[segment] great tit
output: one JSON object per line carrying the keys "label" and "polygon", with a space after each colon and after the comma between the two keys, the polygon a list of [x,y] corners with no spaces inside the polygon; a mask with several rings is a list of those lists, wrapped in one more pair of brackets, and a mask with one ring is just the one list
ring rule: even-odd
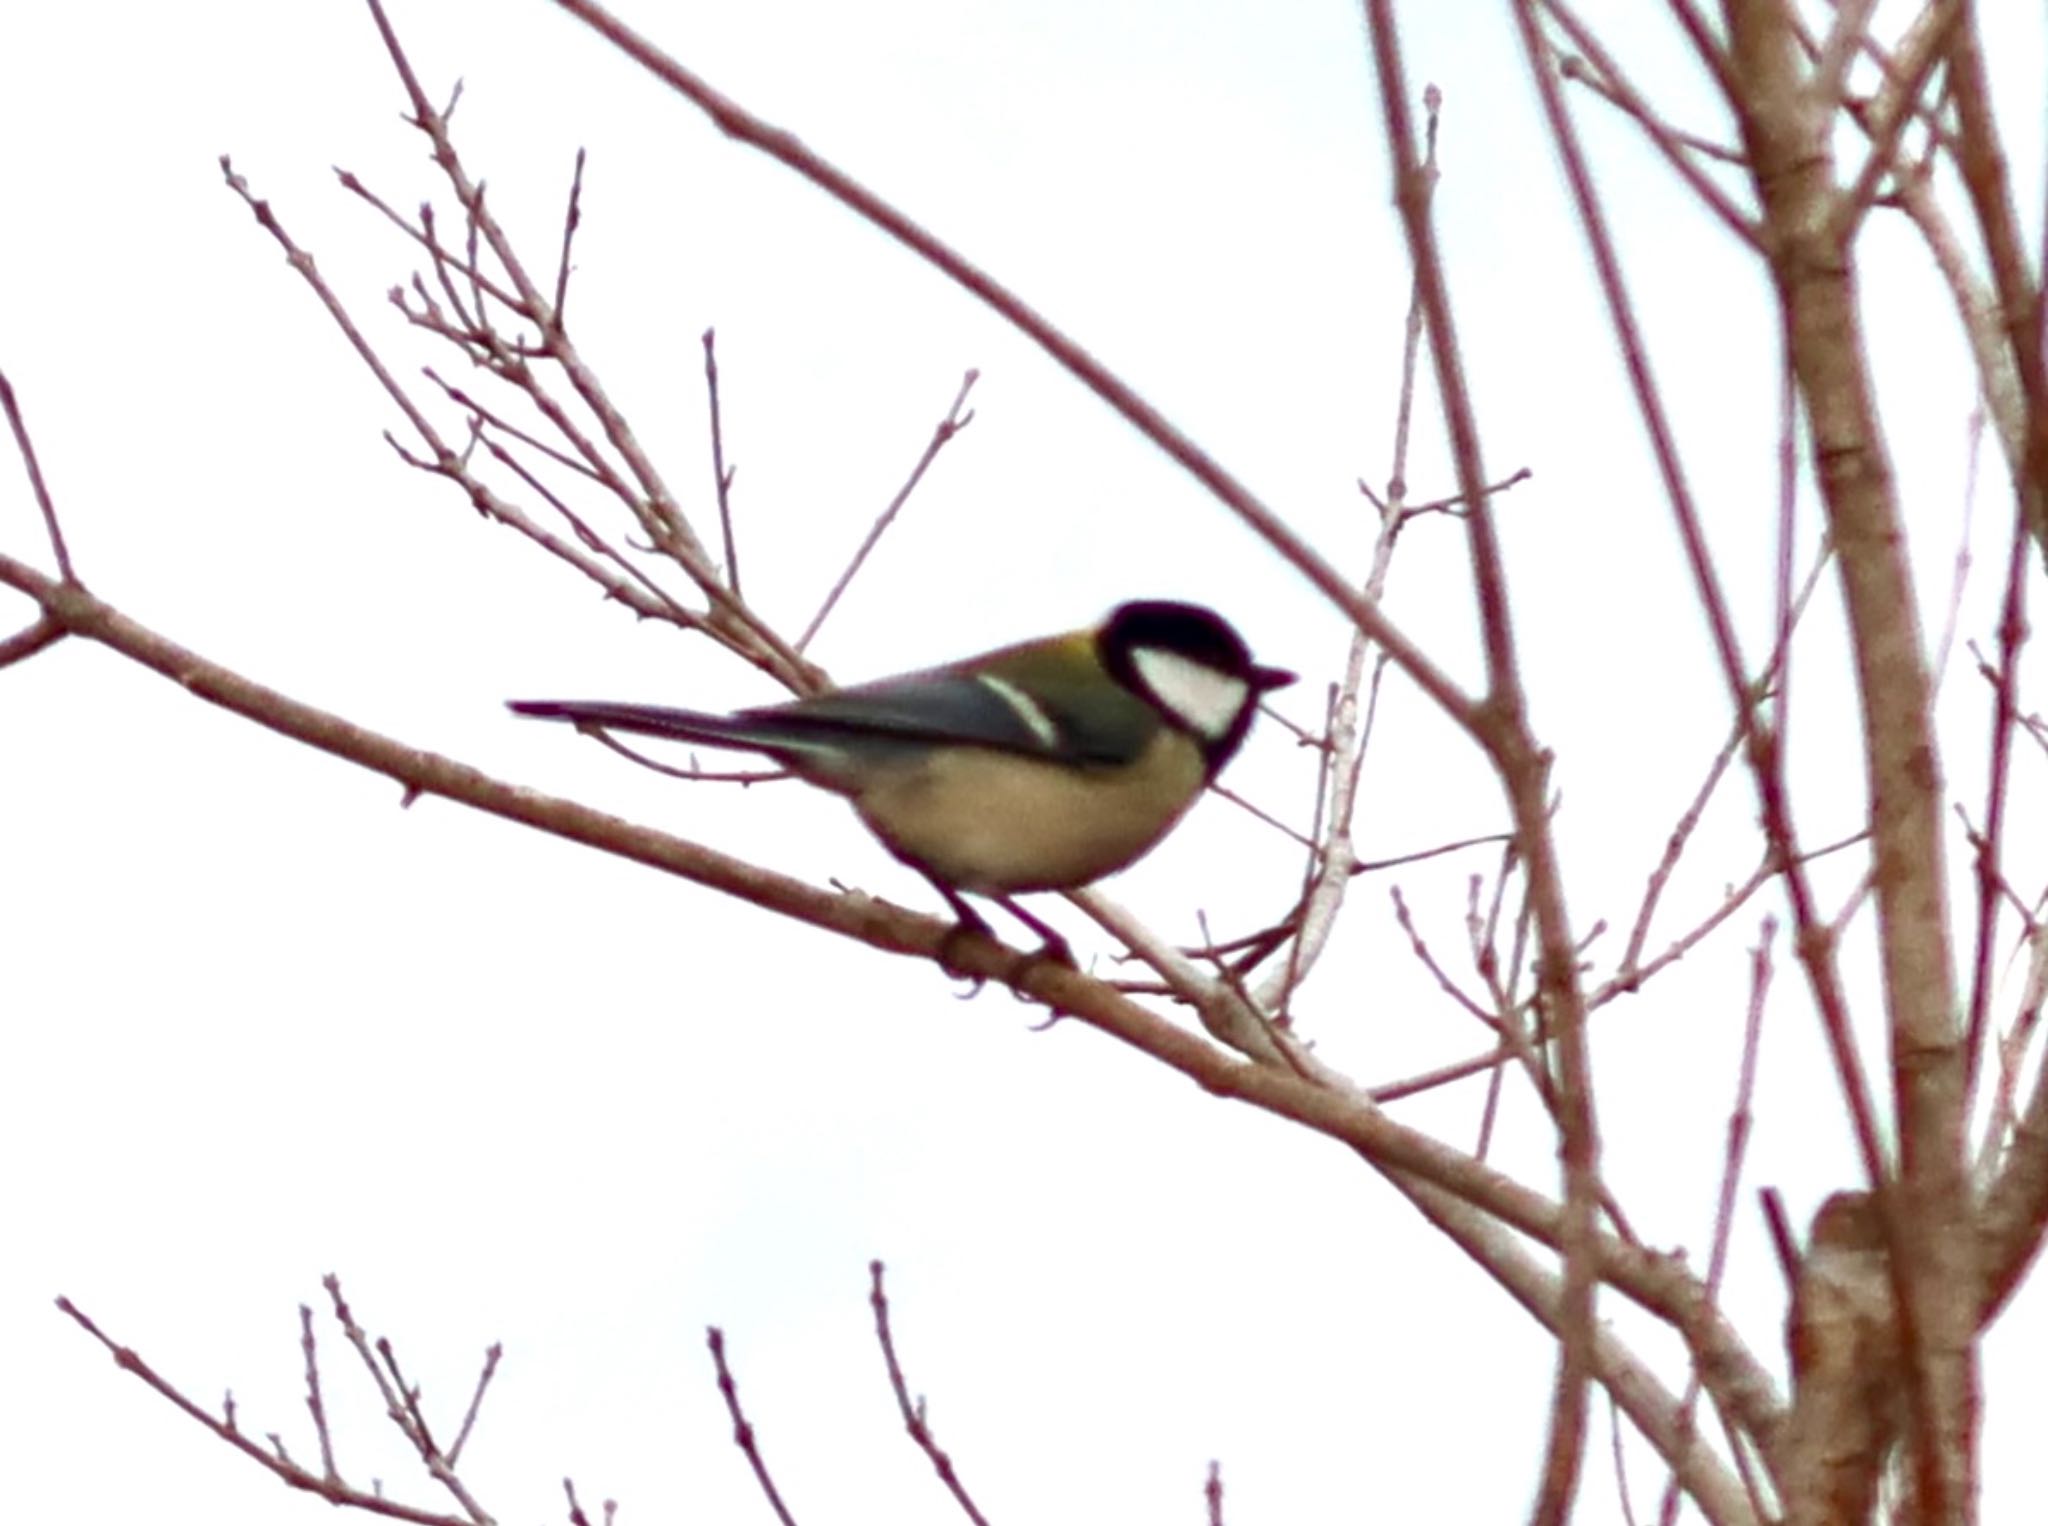
{"label": "great tit", "polygon": [[1293,673],[1257,665],[1236,629],[1207,608],[1162,600],[1124,603],[1095,628],[1009,646],[954,663],[727,716],[627,703],[513,700],[509,707],[521,715],[764,754],[809,783],[844,795],[889,851],[931,881],[968,931],[990,933],[962,893],[992,899],[1038,933],[1051,957],[1070,958],[1062,937],[1011,899],[1017,893],[1075,889],[1131,864],[1160,841],[1243,743],[1261,695],[1295,681]]}

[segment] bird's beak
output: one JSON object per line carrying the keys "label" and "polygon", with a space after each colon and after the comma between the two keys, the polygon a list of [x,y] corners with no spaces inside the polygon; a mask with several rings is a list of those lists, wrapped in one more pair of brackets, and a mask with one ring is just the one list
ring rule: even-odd
{"label": "bird's beak", "polygon": [[1297,681],[1297,675],[1290,671],[1278,668],[1254,667],[1251,674],[1251,679],[1254,689],[1262,693],[1288,686]]}

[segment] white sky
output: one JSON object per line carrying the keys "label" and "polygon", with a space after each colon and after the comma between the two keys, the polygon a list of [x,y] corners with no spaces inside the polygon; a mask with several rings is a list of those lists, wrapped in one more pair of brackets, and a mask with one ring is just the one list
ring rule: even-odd
{"label": "white sky", "polygon": [[[868,1326],[866,1262],[890,1262],[900,1350],[945,1445],[993,1520],[1198,1520],[1204,1466],[1222,1458],[1232,1522],[1516,1518],[1529,1500],[1551,1374],[1548,1341],[1356,1161],[993,992],[958,1003],[943,978],[437,801],[400,812],[395,788],[208,708],[80,641],[0,675],[1,1218],[0,1449],[21,1520],[311,1521],[318,1514],[118,1373],[49,1303],[63,1291],[208,1403],[232,1385],[246,1421],[308,1453],[293,1310],[333,1270],[450,1416],[490,1339],[509,1349],[467,1471],[502,1520],[557,1520],[563,1474],[634,1521],[766,1519],[714,1393],[702,1329],[724,1325],[752,1418],[800,1521],[957,1520],[894,1416]],[[360,6],[16,6],[0,23],[0,361],[21,393],[85,581],[171,638],[367,726],[801,874],[931,903],[831,799],[654,781],[561,730],[513,723],[504,697],[568,693],[717,705],[770,697],[707,647],[641,628],[388,453],[393,412],[218,174],[226,150],[384,343],[421,362],[383,300],[412,255],[331,177],[342,164],[406,209],[437,189]],[[430,92],[467,80],[457,129],[502,218],[549,251],[574,149],[591,150],[571,325],[697,512],[709,483],[698,334],[717,327],[746,589],[784,628],[799,628],[973,366],[977,419],[943,457],[815,649],[839,676],[866,677],[1085,620],[1138,593],[1210,599],[1238,619],[1261,656],[1311,675],[1286,703],[1305,722],[1343,657],[1340,623],[1161,457],[968,300],[776,166],[735,146],[550,6],[393,0]],[[678,57],[925,219],[1085,341],[1346,565],[1360,567],[1372,528],[1352,483],[1386,476],[1406,280],[1357,7],[1107,0],[624,7]],[[1575,922],[1625,919],[1727,721],[1503,6],[1411,6],[1410,72],[1446,91],[1439,210],[1494,473],[1534,471],[1501,505],[1539,728],[1558,750]],[[1773,486],[1770,321],[1761,282],[1614,124],[1585,111],[1719,550],[1764,569]],[[1755,920],[1595,1030],[1610,1178],[1651,1241],[1704,1255]],[[1970,381],[1919,256],[1888,232],[1871,244],[1873,307],[1925,592],[1945,586],[1957,547]],[[1373,880],[1303,1012],[1324,1054],[1377,1082],[1482,1048],[1416,972]],[[1286,902],[1295,855],[1215,801],[1112,891],[1176,936],[1250,925]],[[1492,787],[1409,689],[1390,687],[1360,848],[1375,858],[1500,826]],[[1799,1215],[1854,1174],[1788,959],[1781,959],[1750,1182],[1780,1184]],[[1457,672],[1477,674],[1462,547],[1440,520],[1403,542],[1390,607]],[[1817,842],[1853,827],[1823,598],[1807,671],[1806,827]],[[2043,1400],[2005,1353],[2042,1349],[2035,1293],[1990,1348],[1990,1487],[2038,1489],[2017,1432]],[[1675,904],[1696,915],[1748,867],[1748,794],[1729,791]],[[1746,1193],[1733,1275],[1746,1329],[1774,1363],[1777,1279]],[[1304,821],[1308,764],[1269,724],[1232,782]],[[1460,943],[1468,855],[1402,880],[1440,948]],[[342,1429],[344,1467],[429,1504],[361,1403]],[[1610,37],[1652,82],[1679,56],[1643,8],[1611,3]],[[2039,101],[2039,17],[1995,51],[2015,102]],[[44,559],[30,499],[0,468],[0,548]],[[1402,1112],[1469,1142],[1480,1097],[1468,1086]],[[1547,1187],[1543,1136],[1517,1096],[1504,1158]],[[2009,113],[2021,188],[2041,184],[2038,110]],[[1410,476],[1418,498],[1449,491],[1436,429],[1422,427]],[[1589,1464],[1584,1520],[1616,1518],[1604,1430]],[[1997,554],[1981,547],[1963,630],[1981,638]],[[1989,458],[1977,515],[1998,545],[2005,501]],[[1736,596],[1754,645],[1769,589],[1744,572]],[[1639,1511],[1662,1476],[1636,1459]]]}

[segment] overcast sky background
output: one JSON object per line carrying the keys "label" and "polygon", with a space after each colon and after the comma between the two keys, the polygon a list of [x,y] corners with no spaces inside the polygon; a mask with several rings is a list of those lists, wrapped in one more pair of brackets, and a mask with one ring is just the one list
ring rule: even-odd
{"label": "overcast sky background", "polygon": [[[452,1423],[488,1341],[508,1352],[465,1472],[501,1520],[556,1520],[563,1474],[634,1521],[766,1519],[714,1390],[702,1330],[724,1325],[749,1409],[799,1520],[957,1520],[893,1415],[864,1302],[869,1258],[890,1262],[900,1354],[971,1489],[994,1520],[1197,1520],[1206,1463],[1221,1458],[1233,1522],[1519,1518],[1540,1458],[1553,1353],[1531,1324],[1355,1160],[991,990],[965,1003],[931,966],[880,957],[655,875],[395,788],[211,709],[105,652],[74,642],[0,674],[0,946],[7,970],[0,1090],[0,1452],[23,1520],[292,1521],[319,1515],[119,1373],[49,1303],[65,1292],[207,1404],[232,1387],[246,1423],[310,1457],[293,1312],[333,1270]],[[708,646],[640,626],[390,454],[395,413],[219,175],[225,151],[405,365],[429,361],[382,300],[413,255],[332,177],[343,165],[403,209],[440,190],[361,6],[19,6],[0,23],[0,361],[23,399],[84,580],[175,640],[363,725],[797,873],[932,906],[836,802],[786,785],[746,791],[654,780],[561,729],[515,724],[503,698],[571,694],[721,706],[773,697]],[[963,295],[777,166],[740,148],[550,5],[392,0],[430,93],[467,81],[456,129],[499,214],[547,265],[575,148],[590,149],[571,325],[695,514],[710,487],[699,334],[717,327],[743,576],[757,608],[799,630],[973,366],[975,411],[813,649],[843,679],[871,676],[1090,620],[1126,596],[1192,596],[1231,613],[1261,656],[1309,675],[1281,704],[1310,725],[1345,650],[1341,622],[1167,461]],[[1361,576],[1373,528],[1354,482],[1385,482],[1408,282],[1357,6],[1146,0],[842,4],[625,6],[680,59],[925,220],[1075,334]],[[1445,91],[1439,214],[1493,474],[1533,471],[1500,505],[1538,730],[1557,750],[1574,922],[1621,921],[1728,722],[1503,5],[1408,6],[1410,77]],[[1580,102],[1751,650],[1765,629],[1774,473],[1773,319],[1759,276],[1615,122]],[[1755,915],[1595,1030],[1609,1178],[1651,1242],[1705,1256]],[[1925,598],[1938,610],[1962,541],[1971,374],[1917,248],[1881,225],[1867,245],[1874,330]],[[1485,1048],[1417,970],[1373,880],[1301,1012],[1324,1056],[1378,1082]],[[1111,891],[1178,939],[1257,925],[1293,894],[1296,853],[1215,800]],[[1359,847],[1373,859],[1500,827],[1497,792],[1411,689],[1384,697]],[[1767,1035],[1752,1172],[1805,1215],[1854,1165],[1787,956]],[[1852,831],[1861,811],[1831,594],[1807,637],[1799,768],[1812,841]],[[1987,1371],[1990,1498],[2035,1498],[2041,1299],[2029,1289],[1991,1345]],[[1464,679],[1479,675],[1461,543],[1442,519],[1404,538],[1389,597],[1394,616]],[[1988,6],[2019,187],[2041,185],[2041,18]],[[1650,6],[1586,6],[1680,117],[1718,121]],[[1672,934],[1750,867],[1747,788],[1728,790],[1673,897]],[[329,1341],[344,1471],[430,1505]],[[1312,766],[1269,722],[1230,782],[1305,823]],[[1745,1195],[1730,1296],[1770,1361],[1782,1288]],[[1961,632],[1987,636],[2008,507],[1988,453]],[[1438,946],[1460,946],[1471,854],[1402,875]],[[1513,1086],[1501,1158],[1549,1190],[1546,1136]],[[32,501],[0,468],[0,547],[47,564]],[[1468,1084],[1401,1111],[1469,1144],[1481,1093]],[[1451,488],[1437,428],[1424,422],[1409,477],[1417,498]],[[1582,1518],[1618,1518],[1602,1421]],[[1949,683],[1957,737],[1980,737],[1981,693]],[[1639,1511],[1662,1476],[1633,1459]]]}

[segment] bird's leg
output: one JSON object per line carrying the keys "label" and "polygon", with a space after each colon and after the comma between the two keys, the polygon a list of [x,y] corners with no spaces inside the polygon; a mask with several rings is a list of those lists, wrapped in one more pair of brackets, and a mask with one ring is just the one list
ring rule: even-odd
{"label": "bird's leg", "polygon": [[[978,994],[987,978],[958,968],[951,958],[954,940],[962,936],[980,935],[995,940],[996,936],[990,924],[955,888],[934,876],[926,875],[955,913],[957,924],[942,943],[939,955],[941,965],[951,974],[971,982],[966,997]],[[1012,984],[1037,961],[1046,960],[1071,968],[1076,967],[1070,947],[1064,937],[1042,920],[1019,905],[1009,896],[988,897],[1039,936],[1042,946],[1006,978]]]}
{"label": "bird's leg", "polygon": [[977,995],[986,982],[987,977],[957,968],[952,957],[954,942],[958,937],[978,935],[994,940],[995,935],[989,923],[953,887],[928,874],[928,879],[944,898],[956,916],[957,923],[942,942],[939,952],[939,962],[948,974],[970,982],[966,997]]}
{"label": "bird's leg", "polygon": [[999,905],[1038,935],[1043,943],[1034,959],[1046,959],[1070,968],[1077,968],[1076,963],[1067,940],[1053,928],[1017,903],[1012,897],[991,897]]}

